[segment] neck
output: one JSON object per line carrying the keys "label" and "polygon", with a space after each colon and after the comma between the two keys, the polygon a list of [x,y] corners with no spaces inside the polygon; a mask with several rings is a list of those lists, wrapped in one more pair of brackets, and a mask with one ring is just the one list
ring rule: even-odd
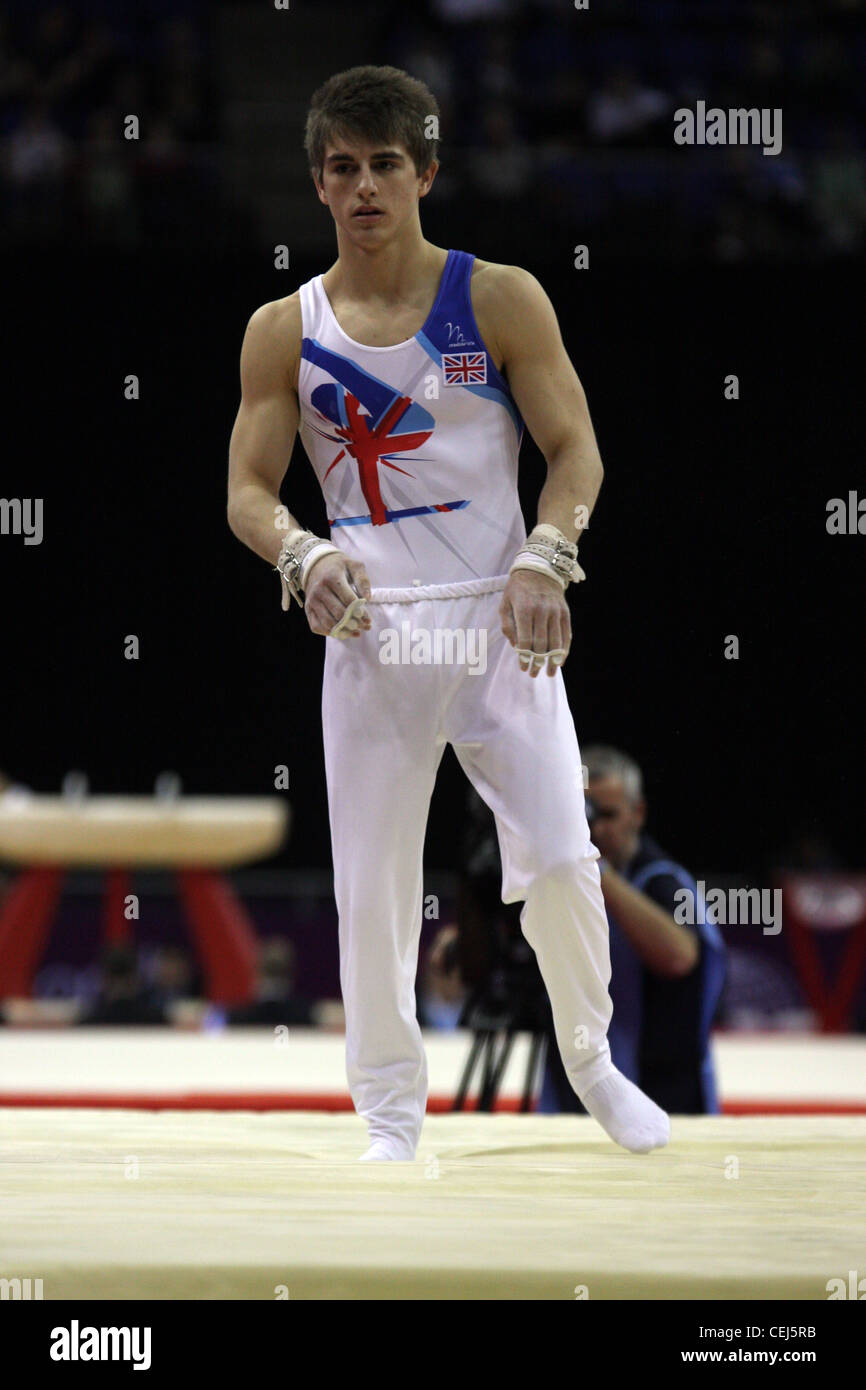
{"label": "neck", "polygon": [[371,248],[360,247],[337,231],[338,259],[329,272],[329,287],[357,301],[381,301],[398,303],[410,297],[413,290],[417,293],[419,281],[441,260],[442,252],[424,240],[419,223],[408,226],[404,235],[393,238],[383,245]]}

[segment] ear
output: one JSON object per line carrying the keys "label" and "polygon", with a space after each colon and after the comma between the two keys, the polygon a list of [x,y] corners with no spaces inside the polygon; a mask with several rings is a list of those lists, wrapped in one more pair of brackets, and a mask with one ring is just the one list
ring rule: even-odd
{"label": "ear", "polygon": [[324,204],[327,205],[328,201],[319,177],[316,172],[311,170],[311,176],[313,180],[319,200]]}
{"label": "ear", "polygon": [[419,190],[419,197],[425,197],[432,186],[436,175],[440,166],[438,161],[434,161],[431,165],[425,172],[421,179]]}
{"label": "ear", "polygon": [[634,809],[635,821],[638,828],[642,828],[646,819],[647,808],[645,799],[642,799],[635,803]]}

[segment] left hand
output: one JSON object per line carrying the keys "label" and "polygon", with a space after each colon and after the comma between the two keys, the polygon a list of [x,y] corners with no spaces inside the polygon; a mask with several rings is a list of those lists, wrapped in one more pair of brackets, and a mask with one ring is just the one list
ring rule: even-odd
{"label": "left hand", "polygon": [[520,659],[521,668],[535,678],[546,663],[548,676],[554,676],[567,657],[572,638],[569,608],[563,590],[557,580],[532,570],[516,570],[508,579],[499,610],[504,635],[514,648],[529,650],[540,657],[557,649],[563,650],[565,655],[545,661]]}

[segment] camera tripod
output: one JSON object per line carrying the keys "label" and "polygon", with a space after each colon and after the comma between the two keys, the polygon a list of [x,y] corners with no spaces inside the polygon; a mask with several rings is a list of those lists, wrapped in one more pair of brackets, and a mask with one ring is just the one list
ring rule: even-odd
{"label": "camera tripod", "polygon": [[502,966],[469,998],[461,1016],[460,1026],[471,1029],[474,1036],[452,1108],[454,1112],[463,1110],[476,1067],[481,1063],[481,1085],[477,1106],[479,1112],[493,1112],[517,1032],[528,1032],[532,1037],[519,1113],[529,1113],[536,1075],[543,1062],[550,1021],[549,1002],[534,960],[530,963]]}

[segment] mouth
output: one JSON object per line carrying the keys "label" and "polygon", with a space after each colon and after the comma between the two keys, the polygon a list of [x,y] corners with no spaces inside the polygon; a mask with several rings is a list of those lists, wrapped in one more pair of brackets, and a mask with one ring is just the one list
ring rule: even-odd
{"label": "mouth", "polygon": [[384,215],[384,211],[373,207],[365,206],[356,210],[353,214],[353,219],[374,222],[380,220]]}

